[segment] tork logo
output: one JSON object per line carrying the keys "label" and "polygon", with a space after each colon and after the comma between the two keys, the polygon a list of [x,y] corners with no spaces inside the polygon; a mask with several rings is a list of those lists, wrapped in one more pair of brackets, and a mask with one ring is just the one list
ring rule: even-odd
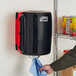
{"label": "tork logo", "polygon": [[43,16],[41,17],[40,18],[40,22],[48,22],[48,16]]}

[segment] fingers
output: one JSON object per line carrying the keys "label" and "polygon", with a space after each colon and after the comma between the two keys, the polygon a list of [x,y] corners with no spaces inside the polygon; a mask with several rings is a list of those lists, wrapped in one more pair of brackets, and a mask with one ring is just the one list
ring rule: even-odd
{"label": "fingers", "polygon": [[46,74],[50,74],[54,71],[53,70],[50,65],[44,65],[43,67],[38,70],[40,71],[44,70],[48,73]]}
{"label": "fingers", "polygon": [[43,67],[38,70],[41,71],[45,68]]}
{"label": "fingers", "polygon": [[47,71],[47,73],[48,75],[52,73],[52,71],[50,72],[51,71]]}

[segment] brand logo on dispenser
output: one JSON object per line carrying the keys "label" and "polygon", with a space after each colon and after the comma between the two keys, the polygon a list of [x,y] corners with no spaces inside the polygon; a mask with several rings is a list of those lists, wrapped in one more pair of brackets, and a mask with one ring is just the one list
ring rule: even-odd
{"label": "brand logo on dispenser", "polygon": [[48,22],[48,16],[43,16],[41,17],[40,18],[40,22]]}

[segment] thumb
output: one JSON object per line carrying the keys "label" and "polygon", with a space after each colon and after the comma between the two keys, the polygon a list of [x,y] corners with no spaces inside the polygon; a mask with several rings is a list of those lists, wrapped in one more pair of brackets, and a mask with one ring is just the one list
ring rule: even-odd
{"label": "thumb", "polygon": [[45,68],[43,67],[38,70],[41,71]]}

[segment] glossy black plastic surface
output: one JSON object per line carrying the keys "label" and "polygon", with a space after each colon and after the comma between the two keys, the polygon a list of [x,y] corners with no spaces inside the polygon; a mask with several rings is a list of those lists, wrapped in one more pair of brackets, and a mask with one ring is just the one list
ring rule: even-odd
{"label": "glossy black plastic surface", "polygon": [[23,54],[30,55],[42,55],[49,54],[51,49],[51,45],[52,31],[52,16],[50,12],[37,12],[39,13],[35,12],[23,12],[23,13],[20,18],[20,32],[21,30],[20,35],[21,35],[20,40],[20,50],[21,50]]}

